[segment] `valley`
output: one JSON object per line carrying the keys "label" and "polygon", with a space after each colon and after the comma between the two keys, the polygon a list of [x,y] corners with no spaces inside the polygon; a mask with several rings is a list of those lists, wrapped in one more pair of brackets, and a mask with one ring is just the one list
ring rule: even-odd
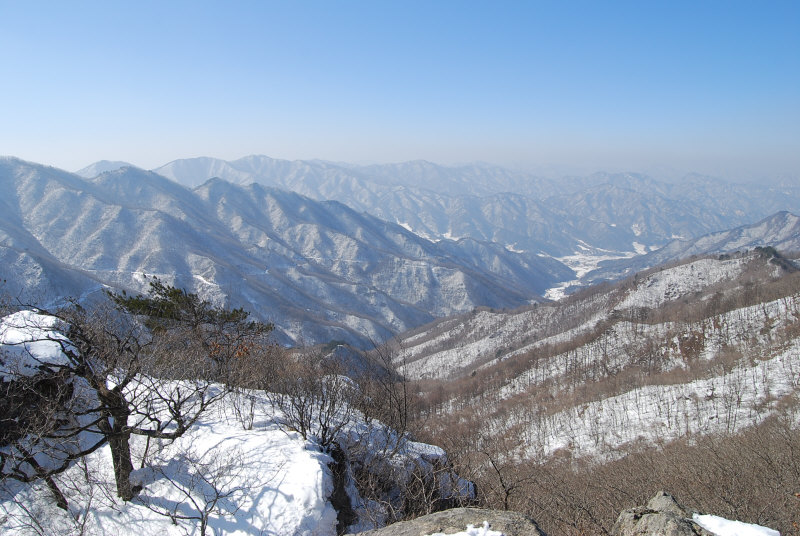
{"label": "valley", "polygon": [[[71,308],[73,299],[90,310],[102,306],[109,292],[139,293],[161,282],[190,292],[209,307],[240,308],[273,327],[272,344],[258,350],[286,361],[239,377],[238,396],[200,422],[224,442],[234,436],[253,446],[264,440],[276,449],[306,448],[325,454],[296,466],[280,463],[275,474],[307,473],[325,482],[323,490],[307,497],[317,517],[307,517],[289,503],[281,503],[285,526],[300,533],[316,523],[364,529],[461,503],[516,510],[534,518],[548,534],[609,534],[617,515],[668,486],[699,509],[792,532],[800,467],[792,452],[799,447],[800,297],[798,189],[735,186],[736,199],[711,178],[687,177],[680,186],[633,174],[600,174],[559,183],[487,166],[449,168],[423,162],[386,166],[362,166],[249,157],[232,163],[206,158],[178,161],[149,172],[117,162],[99,162],[76,174],[12,158],[0,159],[0,180],[8,192],[0,216],[0,250],[5,310]],[[293,401],[308,378],[341,378],[348,373],[347,383],[316,384],[322,393],[336,385],[338,423],[292,425]],[[149,512],[167,512],[160,498],[179,491],[189,476],[170,472],[166,482],[147,476]],[[231,415],[245,428],[257,420],[268,434],[243,435],[229,428]],[[43,500],[47,490],[22,488],[23,505]],[[359,443],[377,433],[392,441],[363,450]],[[717,482],[748,481],[747,489],[718,489]],[[409,462],[424,473],[384,473]],[[308,406],[314,416],[331,402],[322,397]],[[244,491],[239,498],[256,510],[264,505]],[[405,488],[392,490],[388,498],[386,480],[400,478]],[[86,519],[107,515],[81,502]],[[136,454],[144,465],[150,448],[136,442]],[[83,485],[71,468],[74,501]],[[288,444],[273,433],[282,428],[293,431]],[[237,514],[220,512],[217,521],[240,519]],[[412,487],[414,477],[425,482],[420,492]],[[104,467],[103,454],[90,460]],[[709,471],[708,480],[690,478]],[[112,499],[103,508],[120,508]]]}

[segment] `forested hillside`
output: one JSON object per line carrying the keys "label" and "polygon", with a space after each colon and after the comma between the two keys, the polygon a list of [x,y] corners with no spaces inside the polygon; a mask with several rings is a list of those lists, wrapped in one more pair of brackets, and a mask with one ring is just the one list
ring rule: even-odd
{"label": "forested hillside", "polygon": [[392,350],[396,365],[419,384],[420,437],[439,440],[450,452],[462,455],[460,470],[474,478],[491,506],[514,508],[531,514],[548,532],[558,534],[603,533],[609,530],[619,510],[631,501],[640,503],[665,486],[709,511],[776,527],[789,534],[798,518],[795,490],[800,483],[800,466],[794,453],[800,442],[798,430],[800,378],[800,275],[792,262],[768,247],[747,253],[693,259],[645,271],[617,284],[592,287],[557,303],[504,312],[485,310],[444,320],[396,339]]}

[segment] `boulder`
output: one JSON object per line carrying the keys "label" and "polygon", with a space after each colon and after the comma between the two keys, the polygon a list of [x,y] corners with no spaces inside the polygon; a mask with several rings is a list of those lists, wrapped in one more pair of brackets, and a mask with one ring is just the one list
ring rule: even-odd
{"label": "boulder", "polygon": [[712,532],[707,531],[692,520],[692,512],[681,505],[670,495],[662,491],[649,501],[647,505],[625,510],[620,514],[611,531],[612,536],[647,536],[655,534],[666,536],[714,536]]}
{"label": "boulder", "polygon": [[506,536],[545,536],[544,532],[540,530],[534,521],[518,513],[514,512],[472,508],[456,508],[427,515],[408,521],[399,522],[382,528],[359,533],[360,536],[423,536],[437,533],[452,534],[465,531],[468,524],[477,527],[484,527],[484,522],[488,522],[491,530],[501,532]]}

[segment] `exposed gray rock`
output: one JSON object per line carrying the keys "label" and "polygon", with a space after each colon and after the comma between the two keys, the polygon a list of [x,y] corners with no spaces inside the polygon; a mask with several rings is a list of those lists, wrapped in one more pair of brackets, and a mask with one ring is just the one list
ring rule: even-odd
{"label": "exposed gray rock", "polygon": [[692,513],[676,501],[673,496],[661,491],[647,503],[647,505],[626,510],[621,513],[611,531],[612,536],[647,536],[655,534],[666,536],[715,536],[692,520]]}
{"label": "exposed gray rock", "polygon": [[361,536],[422,536],[437,533],[452,534],[465,531],[468,525],[481,528],[486,520],[492,530],[501,532],[506,536],[545,536],[544,532],[540,530],[534,521],[516,512],[512,512],[472,508],[456,508],[427,515],[413,520],[396,523],[380,529],[357,533]]}

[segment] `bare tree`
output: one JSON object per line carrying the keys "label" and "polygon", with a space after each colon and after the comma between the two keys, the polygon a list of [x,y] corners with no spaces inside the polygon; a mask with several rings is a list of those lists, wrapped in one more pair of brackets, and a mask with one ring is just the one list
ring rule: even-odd
{"label": "bare tree", "polygon": [[352,380],[345,376],[339,364],[316,354],[312,353],[299,355],[287,361],[281,373],[277,375],[270,391],[264,393],[281,412],[284,428],[299,432],[304,439],[313,437],[323,450],[331,447],[342,429],[353,421],[354,415],[354,401],[356,394],[356,388]]}
{"label": "bare tree", "polygon": [[416,409],[413,387],[406,377],[398,371],[396,360],[402,349],[397,341],[392,340],[382,345],[374,345],[374,349],[367,354],[363,368],[355,378],[359,388],[357,406],[368,422],[373,418],[378,420],[390,430],[399,435],[406,434]]}
{"label": "bare tree", "polygon": [[[173,440],[184,434],[208,407],[225,395],[225,389],[214,382],[227,377],[230,362],[252,352],[272,327],[247,321],[247,314],[240,310],[229,311],[213,307],[195,295],[162,284],[155,280],[149,296],[111,296],[115,307],[84,308],[76,303],[57,311],[37,310],[34,322],[56,318],[57,326],[50,322],[48,329],[33,325],[21,327],[36,333],[40,341],[58,345],[57,355],[39,356],[30,351],[26,357],[46,376],[33,381],[62,379],[54,393],[39,387],[38,407],[53,417],[41,421],[25,419],[26,426],[7,433],[2,452],[2,476],[26,481],[44,478],[62,507],[66,507],[65,498],[51,477],[65,470],[73,461],[89,454],[105,444],[110,446],[118,496],[125,500],[131,500],[141,489],[130,481],[133,465],[130,442],[134,434],[150,439]],[[10,377],[14,392],[30,393],[24,373]]]}

